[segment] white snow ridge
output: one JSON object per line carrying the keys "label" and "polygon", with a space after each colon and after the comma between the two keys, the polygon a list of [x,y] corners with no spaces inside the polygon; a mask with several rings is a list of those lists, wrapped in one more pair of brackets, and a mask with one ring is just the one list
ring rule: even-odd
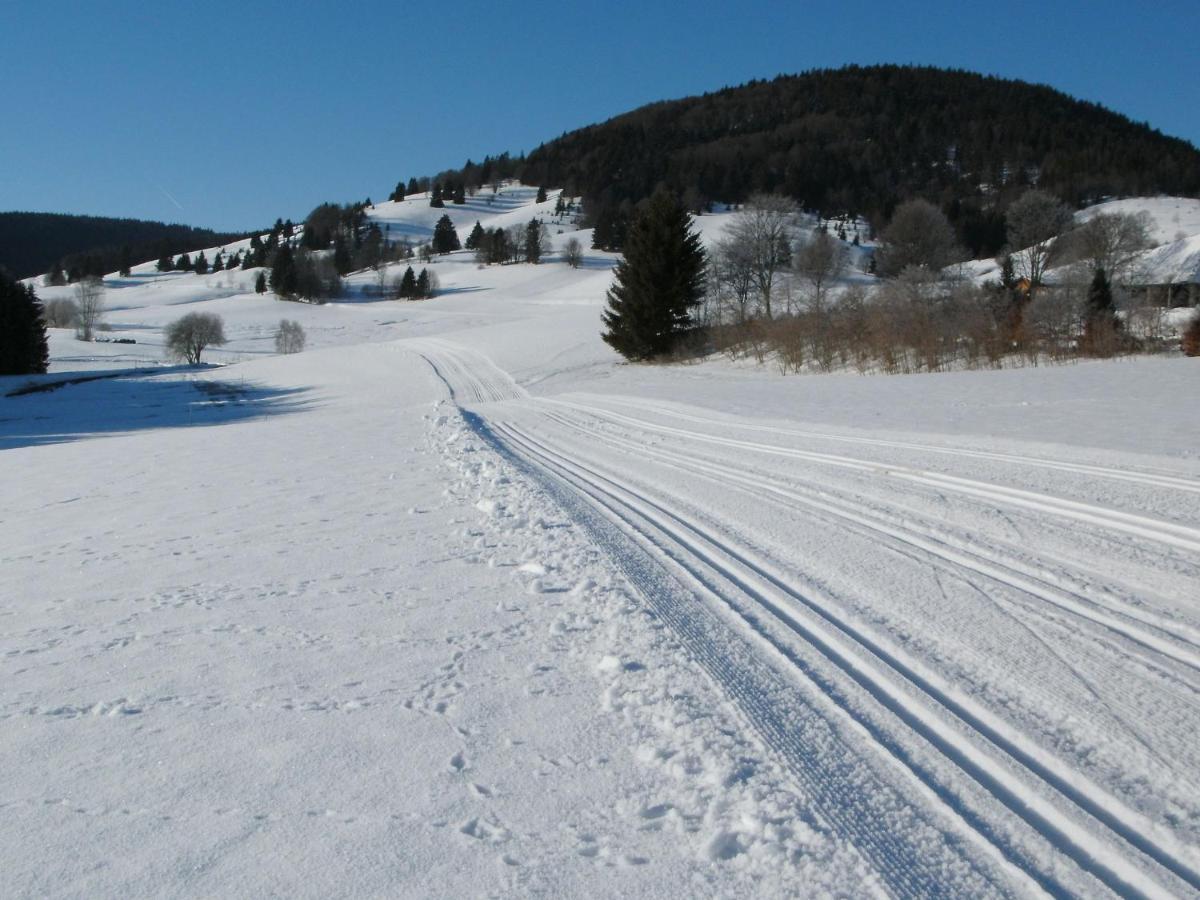
{"label": "white snow ridge", "polygon": [[[591,250],[577,270],[559,256],[572,227],[521,185],[452,211],[461,230],[546,218],[556,248],[542,264],[480,267],[467,251],[434,260],[443,293],[422,303],[379,300],[362,291],[376,273],[353,275],[344,302],[289,305],[252,291],[256,271],[156,276],[149,265],[107,283],[110,334],[137,342],[85,344],[55,329],[51,373],[34,382],[76,381],[45,392],[9,394],[31,379],[0,378],[0,894],[7,896],[783,897],[1198,896],[1200,889],[1200,427],[1194,412],[1196,362],[1179,356],[889,378],[839,374],[791,378],[718,359],[690,366],[624,366],[599,339],[599,317],[615,256]],[[231,341],[195,369],[160,366],[163,326],[195,309],[220,313]],[[371,210],[394,234],[426,235],[438,216],[419,198]],[[1195,240],[1190,210],[1163,207],[1164,256]],[[277,357],[271,337],[280,317],[301,322],[309,350]],[[721,216],[703,217],[705,236],[721,234]]]}

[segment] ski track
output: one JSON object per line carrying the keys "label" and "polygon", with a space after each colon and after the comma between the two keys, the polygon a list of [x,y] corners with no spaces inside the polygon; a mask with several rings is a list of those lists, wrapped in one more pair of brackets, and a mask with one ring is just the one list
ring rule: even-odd
{"label": "ski track", "polygon": [[1018,454],[1010,454],[893,440],[834,434],[810,430],[783,428],[758,424],[728,421],[685,413],[665,405],[617,397],[605,397],[604,402],[699,424],[734,427],[740,430],[867,446],[877,446],[1029,466],[1132,482],[1141,485],[1200,493],[1200,480],[1165,473],[1143,472],[1077,463],[1071,463]]}
{"label": "ski track", "polygon": [[[1117,665],[1133,662],[1193,695],[1200,692],[1200,641],[1195,628],[1142,608],[1114,604],[1081,585],[1065,583],[1005,554],[1003,543],[949,536],[903,518],[862,511],[828,493],[714,464],[698,452],[700,446],[781,457],[885,477],[1132,537],[1187,560],[1200,552],[1200,530],[1186,525],[1020,488],[898,465],[727,437],[652,422],[586,403],[532,398],[488,358],[446,341],[418,340],[402,345],[422,355],[443,381],[472,431],[532,477],[605,549],[718,686],[725,691],[833,827],[879,871],[889,890],[901,896],[957,895],[969,884],[1002,893],[1040,891],[1061,897],[1105,888],[1120,896],[1167,897],[1200,890],[1195,848],[1121,801],[910,653],[847,617],[835,603],[740,540],[731,523],[705,524],[672,497],[572,453],[554,435],[573,435],[620,452],[624,460],[650,460],[765,502],[791,506],[887,544],[956,577],[997,582],[1029,601],[1007,604],[1006,611],[1071,672],[1074,667],[1021,619],[1031,608],[1050,607],[1113,651]],[[604,397],[606,402],[698,424],[1036,467],[1134,484],[1149,489],[1197,493],[1196,481],[1163,473],[1139,472],[1032,457],[725,422],[644,402]],[[598,426],[662,435],[694,449],[652,447]],[[925,800],[919,808],[908,800],[914,790]],[[1063,857],[1079,868],[1064,873]]]}

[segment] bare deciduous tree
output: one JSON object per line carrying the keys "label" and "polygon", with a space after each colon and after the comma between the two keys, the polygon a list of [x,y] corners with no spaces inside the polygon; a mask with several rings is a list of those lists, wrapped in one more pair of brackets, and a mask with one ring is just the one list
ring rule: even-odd
{"label": "bare deciduous tree", "polygon": [[712,276],[719,308],[718,317],[724,318],[721,313],[725,308],[732,310],[732,321],[739,324],[747,321],[750,317],[749,301],[754,288],[749,249],[745,242],[728,236],[717,241],[714,248]]}
{"label": "bare deciduous tree", "polygon": [[75,325],[76,329],[76,336],[79,340],[92,341],[96,330],[102,322],[105,306],[104,302],[105,290],[102,280],[93,276],[88,276],[75,285],[75,302],[77,309]]}
{"label": "bare deciduous tree", "polygon": [[846,265],[846,250],[841,242],[822,230],[802,241],[798,246],[795,258],[795,270],[812,289],[810,299],[812,307],[819,308],[823,306],[826,291],[830,282],[842,274]]}
{"label": "bare deciduous tree", "polygon": [[276,352],[282,354],[291,354],[300,352],[304,349],[306,342],[306,335],[300,323],[293,320],[281,319],[274,338]]}
{"label": "bare deciduous tree", "polygon": [[571,268],[579,268],[583,260],[583,248],[582,244],[578,238],[572,237],[566,241],[564,249],[564,260]]}
{"label": "bare deciduous tree", "polygon": [[953,228],[942,210],[925,200],[918,198],[902,203],[896,210],[889,224],[881,236],[883,245],[878,254],[877,266],[880,274],[891,277],[897,276],[907,268],[919,267],[935,273],[966,255],[958,246]]}
{"label": "bare deciduous tree", "polygon": [[227,342],[223,329],[223,322],[219,315],[208,313],[190,313],[168,325],[165,333],[167,354],[174,359],[183,360],[192,365],[199,364],[203,351],[210,346],[221,346]]}
{"label": "bare deciduous tree", "polygon": [[797,205],[789,198],[777,195],[758,194],[751,197],[744,208],[735,215],[728,229],[726,240],[734,250],[734,256],[744,263],[757,294],[765,317],[770,320],[773,315],[772,305],[773,291],[778,273],[787,268],[791,257],[791,238],[798,210]]}
{"label": "bare deciduous tree", "polygon": [[1018,273],[1028,279],[1032,286],[1041,286],[1056,240],[1071,223],[1072,214],[1069,208],[1054,196],[1044,191],[1034,189],[1026,192],[1009,207],[1006,216],[1007,237]]}
{"label": "bare deciduous tree", "polygon": [[1093,216],[1078,228],[1063,236],[1063,256],[1073,261],[1086,263],[1090,273],[1102,268],[1116,282],[1124,282],[1130,274],[1132,265],[1140,252],[1151,246],[1150,230],[1152,222],[1149,212],[1135,213],[1100,213]]}
{"label": "bare deciduous tree", "polygon": [[74,300],[67,298],[59,298],[47,302],[43,308],[44,323],[49,327],[67,328],[75,326],[78,319],[78,306]]}

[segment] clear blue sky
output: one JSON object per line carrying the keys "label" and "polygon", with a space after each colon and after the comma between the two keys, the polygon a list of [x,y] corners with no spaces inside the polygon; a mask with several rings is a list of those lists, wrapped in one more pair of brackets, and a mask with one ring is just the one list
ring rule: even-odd
{"label": "clear blue sky", "polygon": [[0,131],[0,208],[143,217],[237,230],[304,215],[321,200],[383,199],[398,179],[435,172],[491,153],[528,151],[545,139],[650,102],[817,67],[893,62],[958,67],[1046,83],[1200,145],[1200,0],[1136,2],[806,2],[599,2],[446,3],[380,2],[173,2],[0,0],[0,78],[5,124]]}

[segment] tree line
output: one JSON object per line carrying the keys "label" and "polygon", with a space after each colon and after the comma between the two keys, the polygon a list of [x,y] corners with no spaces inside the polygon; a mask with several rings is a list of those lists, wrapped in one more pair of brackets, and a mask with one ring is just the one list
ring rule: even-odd
{"label": "tree line", "polygon": [[[1136,304],[1131,292],[1140,253],[1151,244],[1148,216],[1102,212],[1077,225],[1067,203],[1044,190],[1028,189],[1008,208],[997,276],[980,284],[958,263],[967,255],[944,211],[919,197],[899,206],[881,233],[878,246],[864,247],[841,226],[834,235],[825,221],[814,228],[793,200],[781,195],[755,195],[730,221],[721,238],[707,250],[700,245],[683,202],[663,188],[633,210],[624,254],[607,297],[603,338],[630,361],[720,352],[775,361],[783,372],[853,368],[861,371],[910,372],[1059,360],[1165,350],[1177,345],[1162,310]],[[1184,353],[1200,353],[1200,314],[1182,336]]]}

